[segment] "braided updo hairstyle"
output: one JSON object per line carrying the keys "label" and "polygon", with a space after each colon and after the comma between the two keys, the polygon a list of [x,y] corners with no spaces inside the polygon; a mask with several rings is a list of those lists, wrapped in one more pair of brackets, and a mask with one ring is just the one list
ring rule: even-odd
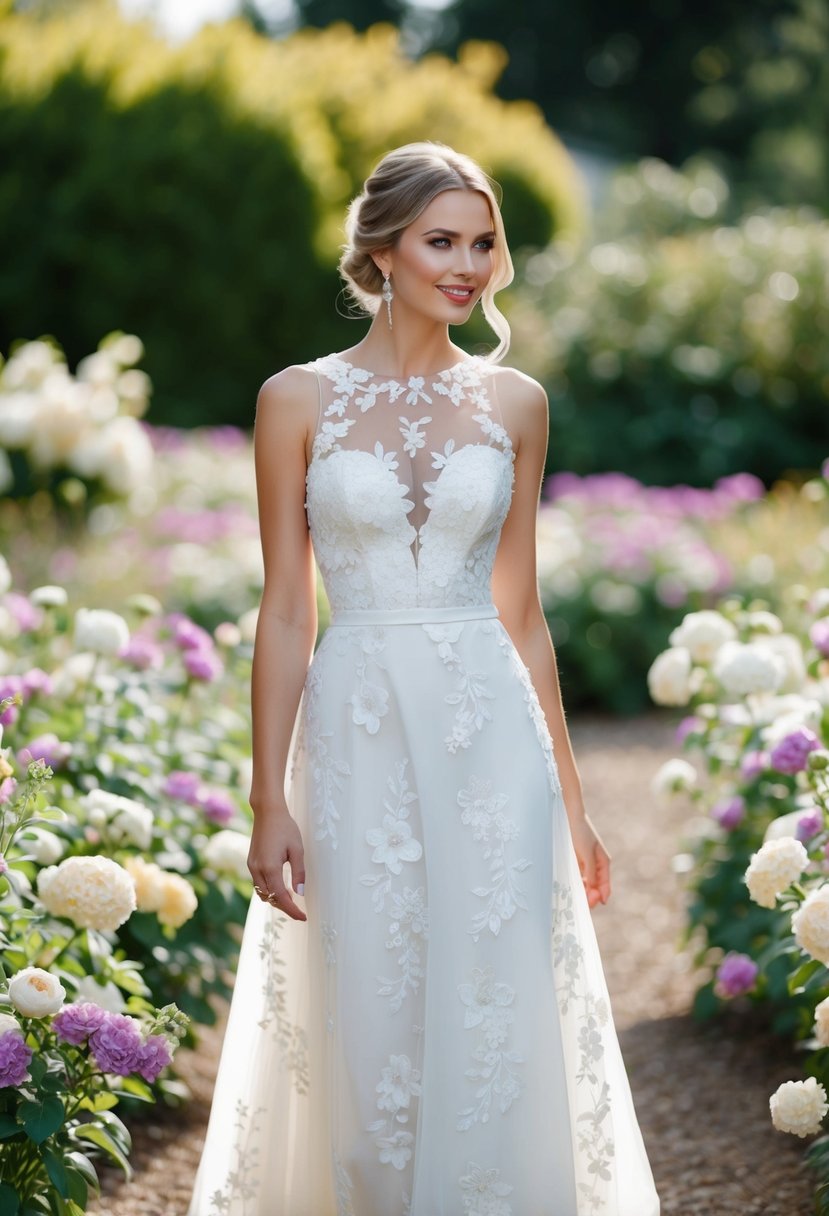
{"label": "braided updo hairstyle", "polygon": [[496,237],[493,248],[493,272],[481,298],[483,313],[499,340],[499,344],[489,357],[494,363],[502,359],[509,346],[510,330],[507,320],[494,304],[494,295],[512,281],[514,271],[496,193],[496,185],[474,160],[441,143],[424,140],[402,146],[385,155],[366,181],[362,192],[349,205],[345,224],[346,241],[339,264],[339,271],[346,283],[346,290],[361,309],[373,316],[381,304],[383,275],[371,256],[373,252],[395,245],[401,234],[439,193],[453,189],[473,190],[483,194],[488,204]]}

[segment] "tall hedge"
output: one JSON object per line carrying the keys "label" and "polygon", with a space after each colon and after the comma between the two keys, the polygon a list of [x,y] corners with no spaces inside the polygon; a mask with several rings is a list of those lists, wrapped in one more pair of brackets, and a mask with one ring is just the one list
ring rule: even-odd
{"label": "tall hedge", "polygon": [[[504,183],[506,221],[514,246],[542,244],[558,232],[578,232],[585,205],[580,180],[564,149],[533,105],[495,100],[491,88],[503,64],[499,48],[477,43],[463,48],[457,63],[436,55],[415,63],[405,57],[392,27],[378,26],[359,36],[345,24],[270,42],[241,21],[207,27],[183,46],[171,47],[154,34],[149,22],[127,22],[111,0],[94,0],[45,20],[7,13],[0,22],[0,222],[5,248],[0,283],[0,350],[16,339],[54,334],[72,365],[114,327],[139,334],[146,345],[145,367],[155,386],[150,420],[179,424],[251,422],[254,396],[260,381],[280,367],[356,341],[356,328],[339,315],[336,266],[344,208],[377,158],[390,147],[421,137],[442,140],[472,154]],[[479,343],[492,338],[481,322],[467,336]]]}

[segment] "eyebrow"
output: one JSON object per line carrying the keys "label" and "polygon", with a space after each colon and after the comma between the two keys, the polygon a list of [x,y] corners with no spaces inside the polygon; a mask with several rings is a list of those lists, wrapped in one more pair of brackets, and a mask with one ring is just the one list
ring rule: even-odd
{"label": "eyebrow", "polygon": [[[438,234],[454,238],[460,238],[461,234],[455,231],[443,228],[434,228],[423,233],[423,235]],[[492,230],[487,231],[478,235],[474,240],[479,240],[488,237],[495,237],[496,233]]]}

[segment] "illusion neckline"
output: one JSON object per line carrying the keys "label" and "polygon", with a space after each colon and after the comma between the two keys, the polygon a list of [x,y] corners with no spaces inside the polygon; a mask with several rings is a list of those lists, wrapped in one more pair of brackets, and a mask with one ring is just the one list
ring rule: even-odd
{"label": "illusion neckline", "polygon": [[405,379],[397,376],[370,369],[344,359],[341,355],[333,353],[321,358],[320,363],[330,360],[352,371],[359,371],[368,376],[398,385],[410,385],[412,380],[432,381],[450,376],[467,365],[479,363],[483,357],[479,355],[467,355],[462,359],[445,368],[429,374],[415,374]]}

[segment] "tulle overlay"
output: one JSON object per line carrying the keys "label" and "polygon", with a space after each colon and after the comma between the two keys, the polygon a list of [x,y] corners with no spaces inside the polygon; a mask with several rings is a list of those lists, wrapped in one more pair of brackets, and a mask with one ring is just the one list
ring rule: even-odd
{"label": "tulle overlay", "polygon": [[[306,924],[299,924],[255,898],[251,901],[206,1141],[188,1216],[658,1216],[659,1206],[618,1046],[594,931],[568,829],[549,732],[530,676],[488,596],[491,556],[510,498],[512,468],[508,435],[499,460],[480,462],[456,483],[469,506],[450,501],[452,478],[432,482],[418,537],[402,528],[414,505],[394,498],[402,519],[395,562],[337,548],[333,531],[349,527],[358,501],[364,515],[394,519],[384,473],[367,462],[358,475],[379,480],[367,504],[344,466],[314,489],[315,465],[309,472],[309,523],[335,615],[310,664],[292,738],[286,793],[306,846]],[[492,398],[478,360],[441,374],[451,389],[460,377],[477,393],[474,407],[488,418]],[[341,392],[343,368],[366,377],[351,384],[382,390],[372,374],[321,359],[320,384]],[[451,535],[463,573],[453,571],[433,519],[439,506],[457,516]],[[417,446],[402,491],[413,493]],[[389,546],[387,527],[381,537],[360,544]],[[331,569],[334,552],[349,559]],[[321,392],[320,429],[328,398]],[[385,451],[370,458],[383,467]]]}

